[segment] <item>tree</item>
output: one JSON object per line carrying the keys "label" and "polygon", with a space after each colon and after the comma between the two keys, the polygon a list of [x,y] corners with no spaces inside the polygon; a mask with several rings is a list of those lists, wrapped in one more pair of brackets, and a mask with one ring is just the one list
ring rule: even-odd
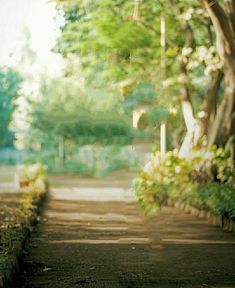
{"label": "tree", "polygon": [[223,6],[216,0],[199,0],[205,8],[209,15],[213,24],[216,33],[217,41],[217,49],[220,56],[223,62],[224,66],[224,78],[225,83],[224,96],[222,101],[218,109],[210,136],[209,140],[210,144],[214,143],[219,144],[225,144],[232,135],[235,136],[235,4],[233,0],[225,0]]}
{"label": "tree", "polygon": [[[219,98],[219,89],[223,78],[223,74],[221,71],[222,63],[217,55],[213,44],[214,38],[212,30],[212,23],[206,14],[196,5],[187,7],[186,2],[183,9],[173,0],[169,0],[176,15],[178,15],[179,21],[182,31],[184,34],[184,44],[181,48],[178,58],[180,66],[181,78],[180,80],[181,94],[180,98],[184,120],[187,131],[180,150],[181,155],[186,154],[195,146],[200,146],[203,142],[210,134],[212,129],[211,124],[214,118]],[[201,93],[203,93],[199,102],[195,106],[195,90],[197,94],[200,89],[194,90],[192,84],[197,79],[202,78],[202,74],[199,70],[204,71],[204,83],[206,78],[210,78],[205,85],[209,87]],[[196,36],[195,34],[198,30],[199,25],[202,37],[207,36],[208,42],[202,41],[201,37]],[[171,84],[175,84],[174,80]]]}
{"label": "tree", "polygon": [[132,137],[128,121],[124,116],[119,114],[115,103],[108,103],[108,98],[104,109],[100,111],[99,102],[100,101],[86,93],[74,79],[64,78],[60,78],[49,81],[42,86],[41,93],[41,101],[31,102],[32,107],[31,118],[31,127],[36,130],[41,132],[41,137],[48,137],[54,139],[60,147],[64,145],[59,145],[67,141],[72,141],[78,144],[92,144],[97,143],[105,144],[122,143],[124,144],[132,141]]}
{"label": "tree", "polygon": [[[150,29],[139,23],[127,20],[126,16],[132,13],[133,6],[131,2],[118,0],[118,1],[109,0],[105,1],[87,1],[81,0],[77,1],[57,0],[58,9],[63,11],[65,23],[61,29],[62,33],[57,42],[55,50],[67,58],[78,58],[77,64],[80,70],[80,74],[84,75],[87,81],[95,80],[102,81],[104,83],[124,80],[130,76],[141,79],[149,79],[151,76],[156,78],[157,72],[153,72],[153,66],[158,67],[158,55],[160,44],[156,36],[156,32],[159,39],[159,33]],[[153,20],[151,26],[159,26],[159,19]],[[97,76],[94,80],[94,72]]]}
{"label": "tree", "polygon": [[20,94],[20,85],[22,81],[22,80],[19,74],[14,70],[10,68],[1,68],[0,71],[0,144],[4,144],[7,139],[9,132],[9,125],[12,118],[13,112],[15,111],[16,107],[16,100],[19,96]]}
{"label": "tree", "polygon": [[[72,56],[78,59],[80,73],[88,69],[93,76],[94,72],[101,83],[98,75],[102,75],[103,83],[112,82],[118,82],[125,79],[134,79],[137,84],[139,80],[144,80],[153,84],[157,91],[157,98],[154,105],[161,106],[176,106],[181,105],[181,114],[184,118],[186,135],[182,144],[182,150],[188,150],[196,146],[204,145],[205,137],[210,145],[215,144],[224,145],[233,134],[234,110],[234,80],[234,56],[233,52],[234,32],[232,22],[234,18],[232,0],[225,1],[224,8],[215,1],[200,0],[206,9],[204,11],[200,2],[195,0],[170,1],[143,1],[138,12],[138,17],[131,17],[134,7],[133,2],[126,1],[102,0],[98,2],[57,0],[59,9],[63,10],[65,18],[65,24],[61,29],[62,33],[56,49],[66,57]],[[163,12],[166,19],[166,67],[165,80],[162,84],[160,64],[160,16]],[[215,49],[215,33],[221,43],[218,55]],[[220,16],[220,20],[215,20],[215,15]],[[182,123],[178,122],[178,127],[182,127]],[[215,5],[209,5],[215,2]]]}

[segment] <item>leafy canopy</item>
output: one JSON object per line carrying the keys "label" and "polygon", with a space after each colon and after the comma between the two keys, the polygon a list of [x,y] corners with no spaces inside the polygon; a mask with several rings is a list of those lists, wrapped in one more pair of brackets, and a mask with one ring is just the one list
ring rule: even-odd
{"label": "leafy canopy", "polygon": [[73,79],[55,79],[42,87],[42,97],[41,101],[31,103],[33,108],[31,116],[31,126],[49,137],[63,138],[68,140],[72,140],[81,144],[85,144],[98,142],[103,144],[120,143],[127,143],[131,141],[132,137],[129,124],[127,120],[124,116],[119,114],[116,107],[109,104],[106,108],[101,110],[96,100],[83,91],[77,83]]}
{"label": "leafy canopy", "polygon": [[9,134],[9,125],[12,118],[13,113],[16,107],[16,99],[19,97],[20,93],[20,85],[22,80],[19,74],[14,70],[10,68],[0,68],[0,144],[4,144],[7,139],[7,137]]}

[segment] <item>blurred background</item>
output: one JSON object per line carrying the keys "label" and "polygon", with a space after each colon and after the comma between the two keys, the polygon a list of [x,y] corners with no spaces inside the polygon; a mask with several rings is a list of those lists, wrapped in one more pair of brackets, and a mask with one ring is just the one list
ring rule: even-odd
{"label": "blurred background", "polygon": [[[65,0],[0,0],[0,35],[1,39],[0,56],[0,161],[1,165],[13,166],[17,164],[41,162],[47,165],[49,173],[68,173],[99,177],[105,176],[114,170],[125,168],[137,172],[151,153],[161,149],[162,154],[169,150],[178,149],[180,155],[187,156],[192,149],[215,145],[229,146],[230,152],[234,154],[234,135],[232,129],[223,128],[232,126],[232,109],[223,105],[226,100],[224,94],[229,83],[224,80],[223,62],[216,48],[216,31],[208,14],[197,1],[180,3],[145,1],[113,1]],[[222,120],[222,114],[228,115]]]}

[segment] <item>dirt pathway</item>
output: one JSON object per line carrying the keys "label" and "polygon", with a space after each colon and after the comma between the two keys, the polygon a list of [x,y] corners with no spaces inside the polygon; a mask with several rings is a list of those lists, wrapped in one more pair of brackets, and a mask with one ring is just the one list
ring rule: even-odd
{"label": "dirt pathway", "polygon": [[30,253],[26,255],[24,267],[25,275],[24,283],[18,286],[22,288],[99,288],[110,288],[123,287],[128,288],[201,287],[235,287],[235,237],[222,231],[218,228],[208,225],[205,221],[183,213],[175,208],[164,208],[160,216],[153,219],[147,219],[136,206],[129,191],[131,176],[126,174],[118,175],[102,180],[93,180],[73,178],[69,179],[53,178],[52,183],[51,200],[48,205],[45,216],[47,221],[39,227],[39,231],[32,240]]}

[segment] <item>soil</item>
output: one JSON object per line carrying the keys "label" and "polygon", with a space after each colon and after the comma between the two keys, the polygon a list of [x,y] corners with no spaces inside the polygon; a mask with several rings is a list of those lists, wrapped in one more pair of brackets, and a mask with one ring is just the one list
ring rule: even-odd
{"label": "soil", "polygon": [[2,165],[0,163],[0,229],[8,221],[13,217],[19,205],[19,203],[22,197],[22,193],[19,193],[16,188],[16,186],[14,182],[15,173],[16,171],[16,167],[12,166]]}
{"label": "soil", "polygon": [[29,249],[24,258],[23,275],[21,283],[16,287],[25,288],[94,288],[103,287],[112,288],[121,287],[129,288],[202,287],[235,287],[235,236],[225,232],[216,227],[209,225],[206,221],[184,213],[176,208],[168,207],[163,208],[161,214],[157,217],[149,219],[144,216],[142,211],[137,207],[130,190],[132,175],[125,172],[119,172],[103,180],[86,179],[78,177],[55,176],[51,178],[51,198],[45,210],[42,223],[32,237]]}
{"label": "soil", "polygon": [[22,194],[18,193],[12,193],[0,192],[0,228],[15,215],[17,209],[19,205],[20,200],[22,196]]}

